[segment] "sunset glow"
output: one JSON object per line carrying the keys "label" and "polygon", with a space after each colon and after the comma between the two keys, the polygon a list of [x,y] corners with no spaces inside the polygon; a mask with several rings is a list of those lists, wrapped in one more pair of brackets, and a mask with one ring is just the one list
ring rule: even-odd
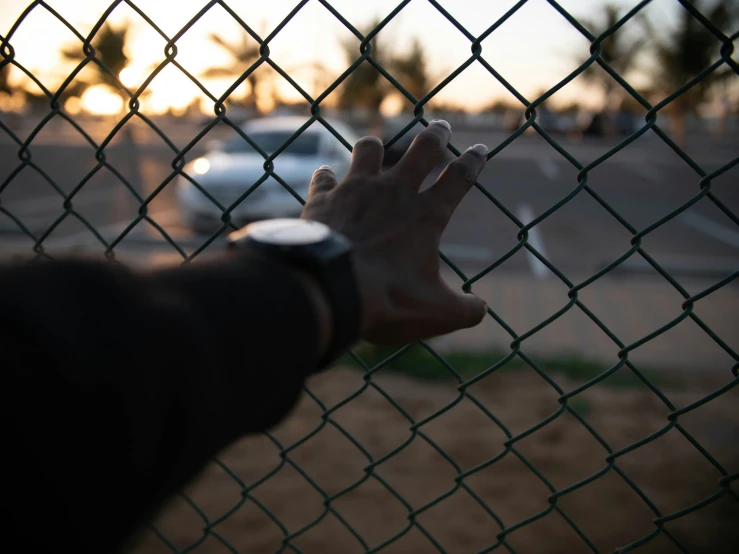
{"label": "sunset glow", "polygon": [[138,87],[143,81],[144,77],[144,72],[138,68],[134,66],[129,66],[120,71],[119,78],[121,83],[130,89],[134,89]]}
{"label": "sunset glow", "polygon": [[[561,81],[589,56],[590,43],[544,0],[530,0],[481,43],[483,58],[525,97],[531,98]],[[190,21],[206,3],[201,0],[139,0],[136,5],[170,38],[188,28],[177,40],[175,61],[202,83],[210,95],[219,99],[237,78],[244,67],[212,39],[215,34],[227,44],[242,45],[247,34],[221,6],[215,5],[190,26]],[[318,2],[308,2],[269,43],[270,60],[283,69],[310,95],[320,95],[359,55],[359,40]],[[379,34],[387,49],[405,52],[416,38],[423,44],[430,89],[470,59],[470,41],[427,2],[411,1]],[[81,49],[81,42],[42,4],[37,4],[10,38],[19,63],[39,78],[51,92],[60,85],[79,62],[63,58],[63,49]],[[124,86],[134,93],[166,58],[166,40],[127,5],[122,3],[106,19],[113,28],[129,27],[125,50],[128,64],[118,75]],[[191,106],[212,115],[214,101],[170,62],[148,85],[140,99],[140,108],[150,114],[183,113]],[[474,112],[501,100],[516,103],[514,96],[479,63],[472,63],[434,97],[433,102]],[[509,11],[512,1],[469,0],[457,2],[446,1],[441,3],[474,35],[478,35]],[[248,0],[231,0],[227,5],[263,36],[267,36],[295,7],[295,0],[274,0],[262,6]],[[276,101],[303,102],[305,98],[265,62],[255,72],[265,93],[256,95],[260,110],[269,111]],[[50,4],[84,36],[88,34],[110,3],[106,0],[88,0],[83,6],[72,0],[56,0]],[[332,6],[359,29],[385,17],[395,6],[394,0],[359,2],[352,0],[332,0]],[[96,114],[117,114],[126,106],[121,96],[101,85],[87,91],[78,108]],[[587,108],[598,108],[602,97],[579,76],[552,97],[551,103],[562,105],[577,102]],[[560,0],[566,9],[579,19],[596,19],[607,0]],[[29,3],[25,0],[0,2],[0,34],[6,33]],[[657,0],[643,11],[668,23],[675,18],[675,8]],[[9,83],[30,90],[36,87],[19,69],[8,67]],[[402,109],[402,98],[389,95],[381,109],[390,115]],[[251,92],[246,81],[230,95],[232,100],[245,99]],[[93,63],[79,73],[93,83],[100,77]],[[634,6],[633,0],[609,0],[624,9]],[[338,91],[325,98],[325,105],[336,105]],[[226,74],[217,78],[206,74],[215,67]],[[345,47],[357,46],[348,61]],[[628,80],[640,83],[638,70]],[[624,33],[636,32],[627,23]],[[256,45],[249,37],[246,43]]]}
{"label": "sunset glow", "polygon": [[96,85],[87,89],[83,94],[80,100],[82,109],[90,113],[96,115],[115,115],[119,113],[123,110],[124,103],[122,98],[108,87],[104,85]]}

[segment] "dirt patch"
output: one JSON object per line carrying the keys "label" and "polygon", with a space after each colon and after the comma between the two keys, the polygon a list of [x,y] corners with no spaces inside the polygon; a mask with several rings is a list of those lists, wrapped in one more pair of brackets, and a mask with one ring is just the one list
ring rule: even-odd
{"label": "dirt patch", "polygon": [[[197,553],[244,552],[360,553],[383,546],[386,553],[477,552],[493,547],[525,553],[606,552],[651,537],[638,552],[680,552],[677,542],[691,553],[739,552],[739,489],[735,479],[727,491],[719,486],[719,464],[730,474],[739,471],[739,386],[679,418],[674,426],[667,417],[671,410],[647,386],[623,389],[599,384],[574,397],[570,404],[600,438],[568,411],[560,411],[559,393],[537,374],[520,372],[490,376],[461,394],[454,383],[428,383],[393,374],[375,375],[368,387],[357,370],[334,370],[313,378],[297,409],[271,435],[243,439],[220,456],[227,469],[213,463],[183,497],[172,501],[155,525],[179,551],[193,545]],[[731,382],[731,375],[721,378],[683,374],[664,394],[678,409]],[[134,551],[144,553],[172,552],[153,531],[146,531]],[[724,490],[716,500],[684,516],[665,522],[662,532],[654,522],[657,509],[664,517],[678,512]],[[566,392],[582,384],[557,378],[558,385]],[[712,464],[685,435],[697,440],[715,460]],[[634,449],[630,447],[651,436],[655,439]],[[609,449],[618,455],[609,464]]]}

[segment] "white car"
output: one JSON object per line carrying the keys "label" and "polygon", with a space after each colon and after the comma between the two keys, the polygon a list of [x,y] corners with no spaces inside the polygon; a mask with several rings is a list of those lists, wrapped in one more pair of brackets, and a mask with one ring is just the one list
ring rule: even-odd
{"label": "white car", "polygon": [[[234,203],[265,174],[263,156],[236,133],[233,138],[185,166],[183,170],[226,209]],[[352,153],[321,124],[316,121],[274,159],[274,172],[305,199],[313,172],[322,165],[331,165],[340,181],[348,170]],[[298,216],[303,206],[274,177],[269,177],[231,211],[232,222],[239,226],[252,221],[265,218]],[[177,182],[177,192],[183,219],[188,226],[197,231],[213,231],[221,224],[222,210],[186,178],[180,175]],[[306,122],[304,117],[277,117],[251,120],[242,127],[243,132],[268,154],[275,152]],[[354,144],[358,138],[350,127],[338,121],[329,121],[330,125],[350,144]]]}

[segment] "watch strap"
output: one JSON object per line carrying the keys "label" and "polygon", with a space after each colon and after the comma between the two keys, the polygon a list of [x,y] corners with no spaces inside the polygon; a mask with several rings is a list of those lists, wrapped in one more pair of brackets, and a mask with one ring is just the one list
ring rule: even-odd
{"label": "watch strap", "polygon": [[229,243],[231,247],[252,248],[257,251],[281,258],[297,269],[304,271],[312,277],[324,295],[332,315],[331,339],[326,351],[317,364],[314,372],[321,370],[337,359],[342,354],[358,342],[361,334],[362,316],[362,306],[353,264],[351,243],[346,237],[333,231],[327,239],[316,245],[296,246],[281,246],[256,240],[248,233],[248,227],[229,235]]}
{"label": "watch strap", "polygon": [[335,258],[312,273],[324,294],[332,312],[332,331],[331,340],[325,353],[318,363],[316,371],[323,369],[334,361],[342,354],[357,343],[361,333],[362,311],[361,300],[359,294],[350,250]]}

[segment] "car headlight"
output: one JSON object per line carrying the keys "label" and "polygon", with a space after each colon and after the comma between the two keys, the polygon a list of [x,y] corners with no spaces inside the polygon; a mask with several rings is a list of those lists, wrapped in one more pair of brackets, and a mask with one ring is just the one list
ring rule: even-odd
{"label": "car headlight", "polygon": [[210,170],[211,166],[210,162],[205,158],[201,158],[196,159],[193,163],[193,171],[198,175],[204,175]]}

